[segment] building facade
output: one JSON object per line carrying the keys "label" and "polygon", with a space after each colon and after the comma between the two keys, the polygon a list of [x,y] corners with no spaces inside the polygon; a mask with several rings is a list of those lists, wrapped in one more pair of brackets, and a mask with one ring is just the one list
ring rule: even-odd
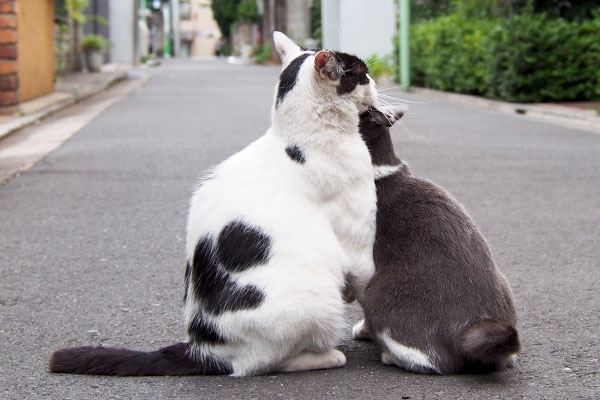
{"label": "building facade", "polygon": [[221,38],[221,34],[217,24],[213,17],[210,0],[181,0],[179,6],[180,26],[180,52],[182,56],[193,57],[200,57],[213,56],[216,54],[217,44]]}
{"label": "building facade", "polygon": [[52,92],[54,88],[54,0],[2,0],[0,4],[0,106],[11,106],[43,95]]}

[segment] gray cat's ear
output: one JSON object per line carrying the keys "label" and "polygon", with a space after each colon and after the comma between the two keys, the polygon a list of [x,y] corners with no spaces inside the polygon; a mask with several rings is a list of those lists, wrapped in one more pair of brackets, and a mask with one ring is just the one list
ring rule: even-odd
{"label": "gray cat's ear", "polygon": [[368,111],[370,120],[375,123],[383,126],[390,127],[405,114],[406,110],[406,106],[402,105],[394,105],[392,106],[381,106],[377,108],[371,107]]}
{"label": "gray cat's ear", "polygon": [[284,66],[291,60],[296,57],[297,54],[301,52],[301,48],[287,36],[279,31],[275,31],[273,34],[273,40],[277,51]]}
{"label": "gray cat's ear", "polygon": [[315,57],[314,65],[317,72],[322,78],[326,78],[332,81],[336,81],[340,79],[342,75],[343,71],[342,66],[340,62],[337,58],[334,52],[327,50],[321,50]]}

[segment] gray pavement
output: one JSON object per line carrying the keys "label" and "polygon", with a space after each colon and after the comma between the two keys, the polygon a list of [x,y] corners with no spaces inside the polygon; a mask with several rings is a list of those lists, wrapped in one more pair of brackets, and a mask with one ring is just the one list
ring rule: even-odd
{"label": "gray pavement", "polygon": [[[269,113],[278,71],[275,67],[233,66],[218,62],[171,62],[157,69],[148,83],[102,113],[65,144],[28,171],[0,188],[0,399],[44,398],[73,399],[311,398],[478,399],[590,399],[599,397],[599,316],[600,135],[541,122],[529,117],[403,96],[415,102],[394,135],[397,153],[411,165],[413,172],[445,186],[466,206],[488,239],[498,263],[512,284],[519,314],[519,327],[524,349],[516,369],[482,376],[424,376],[381,365],[373,345],[347,339],[342,346],[349,363],[342,369],[246,378],[214,377],[182,377],[122,378],[49,374],[45,367],[51,351],[60,347],[87,344],[100,344],[150,350],[182,340],[182,286],[184,266],[184,229],[189,197],[200,173],[260,136],[269,125]],[[360,318],[356,307],[348,311],[351,322]]]}

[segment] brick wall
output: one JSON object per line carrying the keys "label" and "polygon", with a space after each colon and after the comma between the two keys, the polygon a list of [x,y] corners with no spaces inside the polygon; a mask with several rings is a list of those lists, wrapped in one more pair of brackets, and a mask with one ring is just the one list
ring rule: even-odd
{"label": "brick wall", "polygon": [[0,0],[0,106],[7,106],[19,103],[19,96],[18,91],[19,83],[17,63],[17,27],[16,0]]}

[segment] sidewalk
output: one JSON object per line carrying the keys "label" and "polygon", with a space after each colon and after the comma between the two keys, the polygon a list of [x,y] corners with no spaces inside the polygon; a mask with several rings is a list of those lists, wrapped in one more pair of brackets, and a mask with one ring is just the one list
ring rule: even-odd
{"label": "sidewalk", "polygon": [[432,100],[442,100],[454,103],[483,108],[498,110],[511,113],[523,114],[565,124],[566,123],[574,127],[580,127],[600,133],[600,115],[597,111],[600,107],[600,102],[574,102],[552,103],[524,104],[506,102],[487,99],[481,97],[442,91],[426,88],[413,87],[408,92]]}
{"label": "sidewalk", "polygon": [[56,82],[54,92],[27,102],[18,105],[14,113],[7,115],[0,115],[0,139],[45,117],[68,106],[104,90],[113,84],[127,77],[127,70],[121,66],[110,64],[103,67],[101,72],[97,73],[82,72],[70,74],[60,78],[58,82]]}

